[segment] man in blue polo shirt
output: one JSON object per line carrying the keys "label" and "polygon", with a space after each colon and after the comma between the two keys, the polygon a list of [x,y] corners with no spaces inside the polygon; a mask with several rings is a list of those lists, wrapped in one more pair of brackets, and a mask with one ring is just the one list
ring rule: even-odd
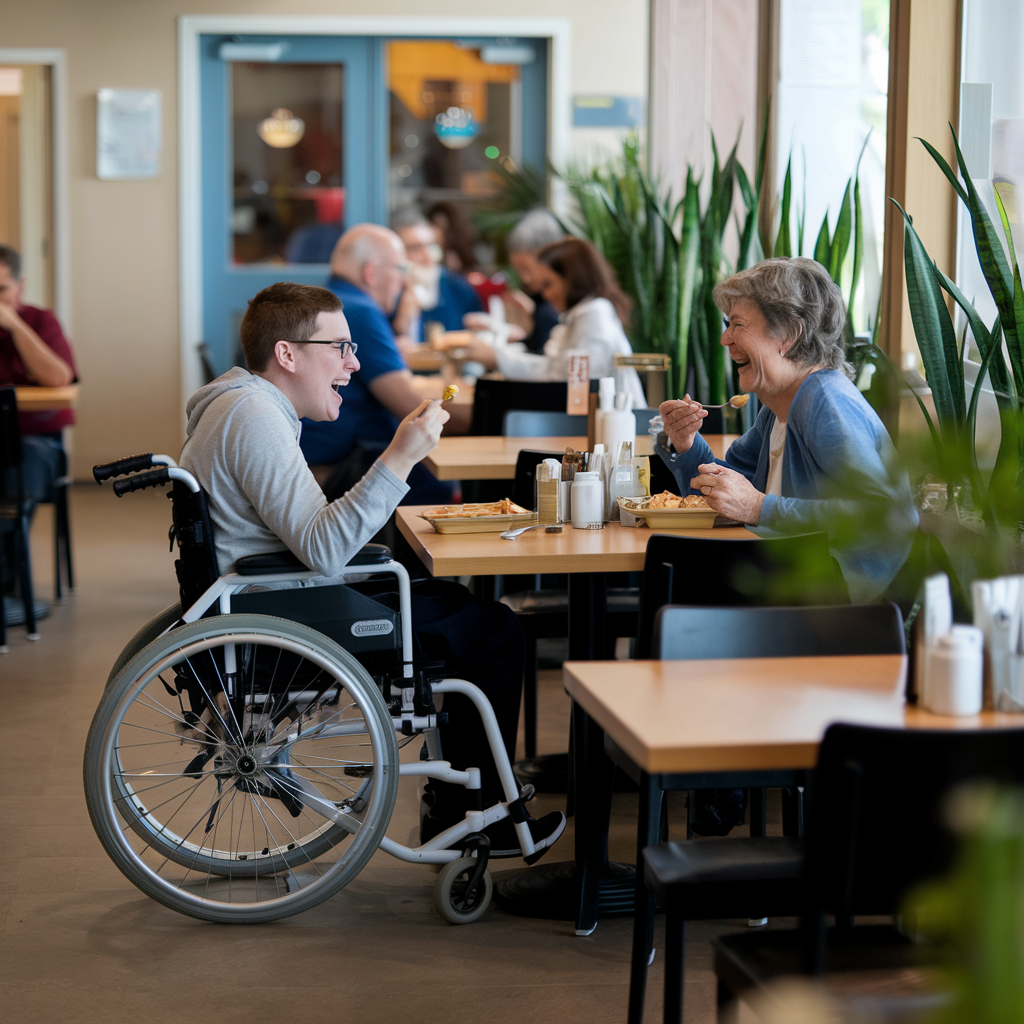
{"label": "man in blue polo shirt", "polygon": [[[398,349],[388,315],[394,309],[405,284],[408,268],[405,248],[397,233],[375,224],[360,224],[347,231],[339,240],[331,257],[331,276],[326,286],[342,300],[353,340],[358,346],[360,369],[352,375],[337,421],[303,421],[300,445],[308,463],[320,479],[328,500],[336,499],[358,481],[392,439],[399,422],[423,401],[412,385],[412,375]],[[451,485],[437,480],[422,464],[416,466],[408,479],[410,490],[402,504],[447,503],[452,497]]]}

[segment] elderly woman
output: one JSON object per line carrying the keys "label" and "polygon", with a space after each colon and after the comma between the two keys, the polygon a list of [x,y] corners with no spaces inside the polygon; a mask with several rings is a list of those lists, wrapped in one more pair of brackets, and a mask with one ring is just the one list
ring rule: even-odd
{"label": "elderly woman", "polygon": [[844,356],[845,311],[841,292],[821,265],[807,258],[769,259],[718,284],[713,299],[726,316],[721,342],[738,368],[740,389],[758,395],[762,408],[753,427],[731,446],[724,461],[716,460],[698,431],[707,411],[688,398],[661,404],[664,429],[658,448],[684,493],[701,493],[718,513],[767,534],[826,531],[853,601],[871,601],[883,593],[907,558],[918,521],[908,481],[883,423],[851,382]]}

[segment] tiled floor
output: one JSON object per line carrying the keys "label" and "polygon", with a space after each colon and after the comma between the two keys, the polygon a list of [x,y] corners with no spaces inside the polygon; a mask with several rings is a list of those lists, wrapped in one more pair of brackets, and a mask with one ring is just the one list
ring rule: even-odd
{"label": "tiled floor", "polygon": [[[89,723],[111,664],[138,626],[174,599],[173,568],[166,541],[170,507],[162,493],[144,492],[117,500],[105,489],[81,486],[72,495],[78,589],[73,597],[40,623],[41,641],[29,644],[21,627],[9,631],[10,653],[0,656],[0,748],[5,753],[0,803],[0,1020],[14,1024],[65,1022],[209,1022],[250,1024],[286,1018],[299,1022],[512,1022],[516,1024],[625,1022],[632,919],[602,920],[592,937],[576,938],[570,924],[514,918],[493,907],[476,925],[458,928],[441,923],[431,908],[431,870],[403,864],[379,852],[356,880],[338,896],[302,916],[266,926],[219,927],[176,915],[141,895],[112,865],[93,834],[82,794],[82,753]],[[690,927],[686,1024],[714,1021],[709,936],[729,925]],[[564,749],[569,708],[557,671],[542,674],[540,750]],[[632,861],[637,799],[629,795],[615,797],[611,846],[613,859]],[[35,524],[33,552],[41,597],[51,594],[50,509],[42,508]],[[416,825],[416,785],[404,782],[389,833],[404,841]],[[661,1020],[660,960],[652,968],[647,1020]],[[572,823],[549,859],[570,859],[573,847]],[[538,796],[534,814],[561,806],[559,797]]]}

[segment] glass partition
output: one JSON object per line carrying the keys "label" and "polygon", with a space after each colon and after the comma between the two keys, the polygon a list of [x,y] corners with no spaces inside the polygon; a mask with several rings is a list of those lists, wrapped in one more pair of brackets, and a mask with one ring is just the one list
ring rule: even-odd
{"label": "glass partition", "polygon": [[235,264],[328,263],[333,246],[342,231],[345,204],[343,131],[344,125],[345,70],[343,64],[289,63],[232,63],[232,80],[233,202],[231,220]]}

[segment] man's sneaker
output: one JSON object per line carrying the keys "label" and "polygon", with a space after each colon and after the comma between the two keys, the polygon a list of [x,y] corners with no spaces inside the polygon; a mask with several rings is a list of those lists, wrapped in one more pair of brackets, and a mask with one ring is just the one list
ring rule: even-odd
{"label": "man's sneaker", "polygon": [[[539,819],[529,818],[527,822],[535,847],[535,853],[526,859],[532,864],[560,838],[566,827],[566,817],[561,811],[553,811]],[[518,836],[511,818],[507,818],[488,827],[483,831],[491,840],[490,858],[511,858],[523,856]]]}

